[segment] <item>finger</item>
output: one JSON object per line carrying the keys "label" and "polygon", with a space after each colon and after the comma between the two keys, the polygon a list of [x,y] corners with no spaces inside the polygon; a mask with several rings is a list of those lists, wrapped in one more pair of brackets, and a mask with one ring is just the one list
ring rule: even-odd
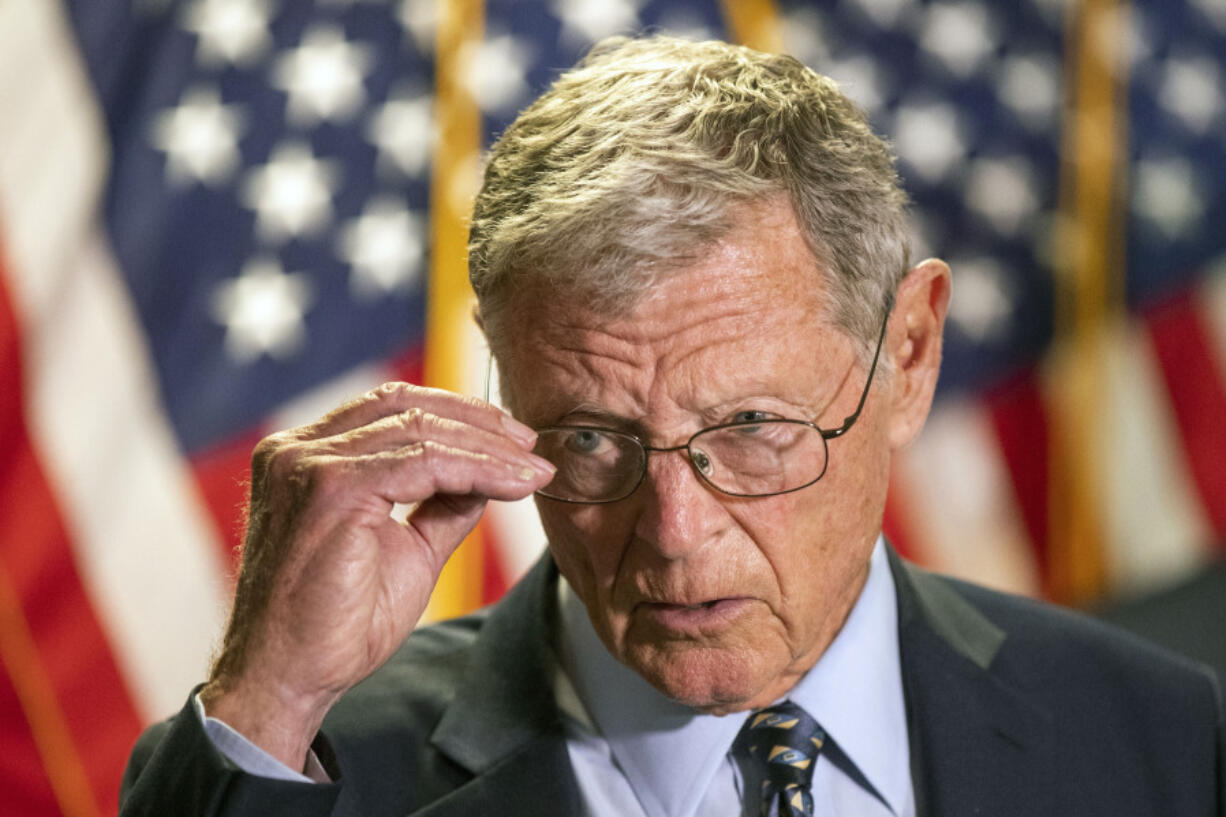
{"label": "finger", "polygon": [[310,443],[342,455],[375,454],[379,451],[392,450],[430,439],[462,448],[477,450],[489,449],[526,454],[529,450],[517,439],[504,431],[491,432],[482,427],[414,407],[406,411],[380,418],[363,426]]}
{"label": "finger", "polygon": [[471,496],[437,495],[422,503],[405,521],[431,549],[439,569],[477,524],[488,501],[485,497]]}
{"label": "finger", "polygon": [[430,440],[480,453],[488,453],[533,466],[546,462],[527,449],[521,441],[511,437],[505,432],[497,433],[452,418],[438,416],[417,407],[407,411],[379,419],[365,426],[309,444],[319,446],[334,454],[345,456],[357,456],[398,449],[414,443]]}
{"label": "finger", "polygon": [[372,521],[389,514],[393,505],[419,503],[439,494],[463,496],[473,495],[505,500],[515,500],[528,496],[551,480],[555,470],[547,463],[533,464],[507,459],[488,453],[476,452],[430,440],[411,444],[400,449],[355,457],[341,457],[325,454],[305,457],[295,466],[309,475],[298,479],[312,487],[311,505],[328,514],[342,507],[372,514]]}
{"label": "finger", "polygon": [[439,494],[459,496],[475,495],[499,500],[512,501],[527,497],[553,479],[555,470],[551,464],[537,457],[530,464],[505,460],[494,455],[446,445],[433,440],[411,444],[391,454],[373,455],[384,461],[385,467],[380,495],[393,502],[402,503],[420,501]]}
{"label": "finger", "polygon": [[513,419],[503,410],[478,398],[465,396],[444,390],[423,387],[401,382],[388,382],[341,406],[318,421],[297,430],[299,439],[317,439],[342,433],[370,424],[382,418],[417,408],[439,416],[444,416],[476,426],[492,433],[508,434],[526,447],[531,447],[536,435],[533,430]]}

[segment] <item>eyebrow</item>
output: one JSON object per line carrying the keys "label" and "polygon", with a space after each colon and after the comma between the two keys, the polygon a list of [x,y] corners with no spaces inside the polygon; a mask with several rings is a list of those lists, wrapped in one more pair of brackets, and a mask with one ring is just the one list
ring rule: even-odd
{"label": "eyebrow", "polygon": [[543,426],[559,426],[587,425],[621,431],[626,431],[640,436],[647,431],[640,419],[627,418],[590,403],[580,403],[567,409]]}
{"label": "eyebrow", "polygon": [[[592,403],[581,402],[549,422],[538,424],[535,428],[556,427],[591,427],[628,433],[646,442],[650,442],[654,437],[642,418],[627,418],[609,411]],[[727,418],[720,416],[728,413],[737,404],[768,399],[785,403],[796,409],[795,415],[782,414],[783,419],[811,420],[804,408],[787,399],[763,394],[756,394],[731,399],[694,414],[700,427],[707,427],[727,422]]]}

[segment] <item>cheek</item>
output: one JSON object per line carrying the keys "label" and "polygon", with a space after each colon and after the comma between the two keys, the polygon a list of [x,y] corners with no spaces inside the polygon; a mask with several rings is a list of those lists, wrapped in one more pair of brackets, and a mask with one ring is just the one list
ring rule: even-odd
{"label": "cheek", "polygon": [[876,530],[872,523],[866,526],[864,513],[852,503],[840,501],[845,495],[823,482],[797,493],[759,500],[762,505],[740,516],[738,522],[756,545],[756,554],[768,564],[779,593],[775,614],[799,640],[804,641],[809,630],[823,626],[825,609],[850,575],[856,572],[862,549],[859,543],[867,537],[871,543]]}
{"label": "cheek", "polygon": [[627,544],[632,539],[633,517],[621,507],[624,503],[601,506],[569,505],[538,497],[536,501],[542,525],[547,535],[551,552],[560,570],[583,600],[587,602],[594,597],[607,598],[610,593]]}
{"label": "cheek", "polygon": [[[874,541],[880,528],[889,481],[890,451],[885,443],[880,412],[866,412],[848,437],[831,441],[827,471],[819,482],[798,492],[771,498],[780,502],[764,520],[774,528],[763,534],[758,541],[773,537],[782,542],[802,540],[801,548],[808,554],[808,560],[821,564],[838,563],[849,550],[855,551],[865,540]],[[865,446],[865,439],[874,442]]]}
{"label": "cheek", "polygon": [[811,584],[821,575],[830,523],[819,500],[807,496],[813,489],[807,489],[796,494],[757,500],[762,506],[739,518],[740,525],[755,546],[755,556],[763,560],[777,582],[781,604],[786,607],[776,613],[787,614],[786,605],[793,604],[808,593],[800,589]]}

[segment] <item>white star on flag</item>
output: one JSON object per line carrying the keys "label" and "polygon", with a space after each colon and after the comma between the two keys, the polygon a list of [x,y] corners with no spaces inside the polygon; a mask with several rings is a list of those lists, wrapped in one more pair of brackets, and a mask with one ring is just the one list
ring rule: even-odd
{"label": "white star on flag", "polygon": [[1179,239],[1197,227],[1204,213],[1203,195],[1199,188],[1195,171],[1188,161],[1182,158],[1172,157],[1159,159],[1149,159],[1138,162],[1135,171],[1135,182],[1133,202],[1136,212],[1164,234],[1167,239]]}
{"label": "white star on flag", "polygon": [[785,12],[782,29],[786,51],[806,65],[814,67],[824,74],[831,75],[825,66],[830,58],[830,50],[825,38],[825,23],[819,11],[815,8],[798,7]]}
{"label": "white star on flag", "polygon": [[435,137],[432,115],[432,99],[430,95],[402,88],[392,93],[386,103],[373,114],[367,128],[367,137],[378,150],[378,162],[381,167],[394,167],[407,176],[413,177],[423,174],[428,164]]}
{"label": "white star on flag", "polygon": [[488,38],[477,46],[464,48],[459,64],[466,66],[465,84],[484,112],[501,112],[513,110],[526,96],[529,91],[525,76],[533,55],[529,48],[510,35],[499,35]]}
{"label": "white star on flag", "polygon": [[315,232],[325,226],[331,218],[331,197],[338,188],[340,171],[335,162],[317,159],[305,144],[282,144],[275,149],[268,163],[250,172],[243,186],[241,198],[244,204],[257,212],[257,229],[266,239],[281,239]]}
{"label": "white star on flag", "polygon": [[1221,89],[1223,80],[1221,69],[1215,60],[1207,56],[1192,58],[1173,58],[1167,61],[1163,70],[1160,90],[1155,94],[1156,99],[1188,129],[1199,134],[1206,133],[1222,114],[1224,102]]}
{"label": "white star on flag", "polygon": [[898,109],[893,130],[897,152],[918,174],[923,180],[931,184],[938,182],[964,157],[966,148],[959,131],[957,111],[947,103],[921,103],[906,105]]}
{"label": "white star on flag", "polygon": [[980,343],[1007,335],[1012,317],[1012,301],[1005,276],[999,264],[991,258],[954,259],[951,263],[953,282],[949,313],[950,320],[971,340]]}
{"label": "white star on flag", "polygon": [[225,348],[232,359],[240,363],[249,363],[266,354],[275,358],[285,358],[299,349],[305,340],[304,314],[312,300],[311,288],[304,274],[286,274],[275,260],[254,258],[245,265],[239,277],[219,284],[211,299],[212,316],[226,327]]}
{"label": "white star on flag", "polygon": [[407,288],[420,277],[423,242],[423,221],[394,198],[386,197],[370,201],[360,217],[349,222],[341,231],[340,256],[352,266],[350,287],[355,296],[366,298],[378,297],[399,289]]}
{"label": "white star on flag", "polygon": [[244,121],[236,106],[222,104],[216,89],[195,88],[185,92],[179,106],[163,111],[156,119],[151,130],[151,143],[167,154],[167,173],[172,183],[183,184],[194,181],[216,186],[228,180],[241,162],[237,145],[238,133]]}
{"label": "white star on flag", "polygon": [[549,7],[562,23],[561,40],[565,48],[583,47],[613,34],[634,32],[640,26],[638,14],[643,0],[550,0]]}
{"label": "white star on flag", "polygon": [[979,159],[972,164],[966,180],[964,191],[969,206],[1004,236],[1015,236],[1029,224],[1038,211],[1039,201],[1034,188],[1035,168],[1021,155],[1001,158]]}
{"label": "white star on flag", "polygon": [[1038,131],[1048,128],[1055,122],[1061,101],[1061,68],[1057,60],[1049,54],[1008,56],[1000,64],[998,87],[1001,101],[1012,110],[1021,124],[1031,130]]}
{"label": "white star on flag", "polygon": [[833,62],[829,68],[828,75],[838,83],[840,91],[872,115],[881,110],[886,94],[880,66],[877,61],[866,55],[859,55]]}
{"label": "white star on flag", "polygon": [[268,0],[197,0],[184,11],[184,29],[196,33],[198,38],[197,58],[205,65],[214,66],[222,64],[239,65],[250,65],[267,51],[271,43],[268,30],[270,15]]}
{"label": "white star on flag", "polygon": [[924,51],[936,59],[957,76],[964,78],[971,76],[996,47],[996,39],[987,6],[976,3],[942,3],[928,7],[920,34],[920,44]]}
{"label": "white star on flag", "polygon": [[400,0],[397,18],[405,32],[412,38],[418,50],[425,55],[431,53],[434,48],[438,13],[435,0]]}
{"label": "white star on flag", "polygon": [[312,124],[322,121],[342,122],[352,117],[361,107],[365,98],[363,79],[373,63],[369,46],[348,42],[340,29],[332,26],[318,26],[307,31],[298,47],[278,58],[272,73],[274,85],[288,93],[288,113],[291,120],[299,124]]}
{"label": "white star on flag", "polygon": [[1195,6],[1214,27],[1221,31],[1226,31],[1226,4],[1219,0],[1192,0],[1191,5]]}

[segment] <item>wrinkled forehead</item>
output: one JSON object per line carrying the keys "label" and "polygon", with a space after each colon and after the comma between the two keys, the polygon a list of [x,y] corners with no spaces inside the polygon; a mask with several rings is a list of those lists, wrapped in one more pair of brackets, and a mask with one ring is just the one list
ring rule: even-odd
{"label": "wrinkled forehead", "polygon": [[[821,380],[810,364],[833,350],[837,362],[845,366],[850,356],[850,342],[840,342],[841,333],[818,316],[818,295],[811,290],[798,291],[769,276],[749,276],[728,281],[704,282],[691,273],[660,284],[642,296],[631,309],[613,315],[565,298],[524,310],[515,325],[508,328],[502,373],[504,398],[517,415],[543,411],[556,402],[576,405],[587,402],[618,415],[644,417],[663,406],[703,411],[732,398],[752,393],[801,400],[821,394]],[[534,422],[552,418],[524,416]]]}
{"label": "wrinkled forehead", "polygon": [[657,272],[635,289],[628,288],[611,297],[548,283],[527,286],[513,295],[509,301],[507,335],[512,348],[523,344],[514,340],[530,337],[537,343],[569,343],[580,337],[600,337],[613,334],[629,343],[647,345],[664,343],[687,333],[757,333],[765,317],[792,315],[798,322],[820,320],[828,314],[826,299],[815,273],[767,263],[739,251],[723,248],[686,267]]}
{"label": "wrinkled forehead", "polygon": [[[687,246],[674,248],[670,256],[613,265],[608,257],[547,263],[522,269],[508,277],[514,282],[499,300],[512,322],[524,322],[544,308],[552,312],[570,311],[593,323],[624,318],[652,300],[669,299],[674,308],[685,308],[689,299],[738,297],[746,280],[757,292],[786,299],[817,294],[823,299],[817,305],[827,313],[825,300],[830,278],[801,228],[789,199],[783,195],[772,195],[739,202],[726,210],[726,226],[698,241],[694,236]],[[671,281],[690,272],[693,285],[680,293],[668,285]],[[634,237],[622,236],[629,243]],[[664,229],[682,229],[676,225]]]}
{"label": "wrinkled forehead", "polygon": [[626,270],[627,278],[611,289],[621,297],[602,297],[583,286],[568,286],[569,276],[541,276],[523,281],[508,297],[496,335],[498,362],[505,375],[532,377],[532,363],[555,346],[579,352],[599,349],[599,354],[664,362],[672,357],[698,354],[707,345],[763,349],[765,344],[792,343],[799,332],[829,322],[831,300],[828,281],[802,235],[790,205],[774,199],[740,209],[737,225],[721,238],[701,248],[689,262],[665,268]]}

